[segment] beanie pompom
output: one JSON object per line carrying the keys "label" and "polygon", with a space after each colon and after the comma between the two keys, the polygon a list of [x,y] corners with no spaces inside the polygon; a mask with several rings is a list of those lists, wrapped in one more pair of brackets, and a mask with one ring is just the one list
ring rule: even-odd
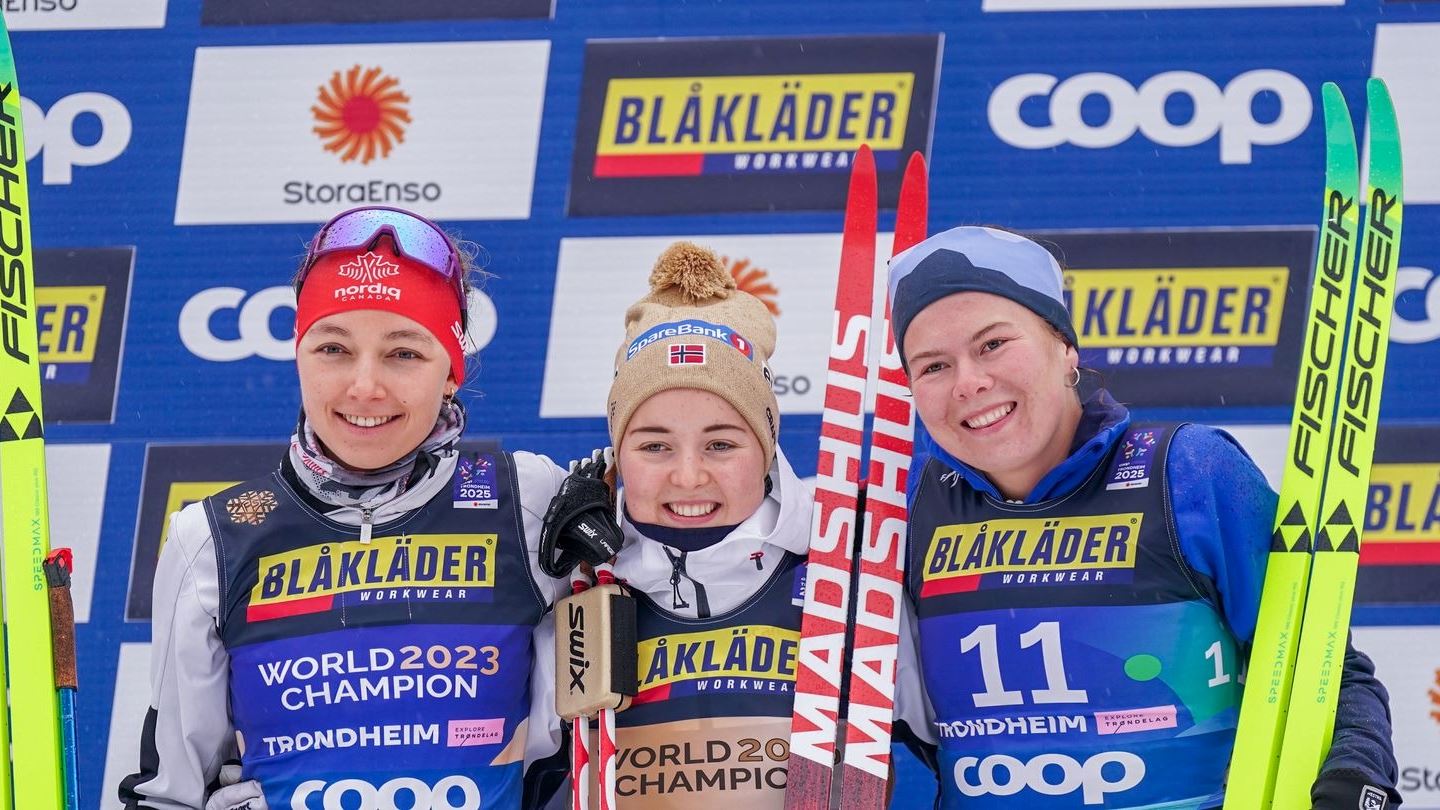
{"label": "beanie pompom", "polygon": [[652,293],[658,293],[673,287],[689,302],[697,303],[711,299],[728,297],[728,291],[736,288],[736,283],[718,256],[711,250],[687,241],[680,241],[669,246],[658,259],[649,278]]}

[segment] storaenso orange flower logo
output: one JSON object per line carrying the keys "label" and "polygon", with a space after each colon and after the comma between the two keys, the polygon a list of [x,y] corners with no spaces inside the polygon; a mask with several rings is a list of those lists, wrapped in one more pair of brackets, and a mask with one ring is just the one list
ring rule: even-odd
{"label": "storaenso orange flower logo", "polygon": [[404,125],[412,122],[408,110],[409,96],[400,90],[398,79],[383,74],[381,67],[363,68],[357,64],[345,72],[336,71],[327,83],[318,87],[318,103],[310,108],[318,125],[312,129],[324,141],[326,150],[339,154],[342,163],[359,159],[362,164],[367,164],[377,157],[386,157],[395,146],[404,139]]}
{"label": "storaenso orange flower logo", "polygon": [[754,296],[764,303],[772,316],[778,316],[780,312],[777,301],[778,290],[769,280],[769,275],[765,270],[752,266],[749,259],[730,260],[729,257],[722,257],[722,261],[726,263],[730,273],[740,290]]}
{"label": "storaenso orange flower logo", "polygon": [[1435,680],[1436,688],[1430,689],[1428,693],[1431,703],[1435,708],[1430,712],[1430,716],[1438,723],[1440,723],[1440,668],[1435,669]]}

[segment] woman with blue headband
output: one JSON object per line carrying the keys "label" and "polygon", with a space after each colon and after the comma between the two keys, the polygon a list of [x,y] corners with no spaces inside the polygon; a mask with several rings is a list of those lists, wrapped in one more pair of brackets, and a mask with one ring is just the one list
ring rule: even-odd
{"label": "woman with blue headband", "polygon": [[[891,262],[893,325],[921,424],[910,481],[909,632],[918,647],[919,666],[900,666],[899,718],[938,744],[941,807],[1214,808],[1223,802],[1242,689],[1237,675],[1254,631],[1277,497],[1239,445],[1223,431],[1200,425],[1133,424],[1128,409],[1081,376],[1077,338],[1064,303],[1061,269],[1047,250],[1026,238],[995,228],[961,227],[933,236]],[[1366,656],[1352,649],[1346,654],[1333,746],[1312,791],[1315,808],[1356,808],[1362,796],[1399,800],[1386,694]]]}

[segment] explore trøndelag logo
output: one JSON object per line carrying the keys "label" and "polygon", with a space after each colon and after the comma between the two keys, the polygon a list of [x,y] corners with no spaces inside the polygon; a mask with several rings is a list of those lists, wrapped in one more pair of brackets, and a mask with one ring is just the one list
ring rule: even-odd
{"label": "explore tr\u00f8ndelag logo", "polygon": [[1142,406],[1291,405],[1301,346],[1304,296],[1290,293],[1308,289],[1314,238],[1314,228],[1216,229],[1200,230],[1049,232],[1029,234],[1051,249],[1065,270],[1064,294],[1078,338],[1082,366],[1102,372],[1106,385],[1119,400]]}
{"label": "explore tr\u00f8ndelag logo", "polygon": [[38,342],[45,419],[48,423],[113,422],[135,250],[132,246],[64,249],[38,249],[35,254]]}
{"label": "explore tr\u00f8ndelag logo", "polygon": [[864,142],[873,147],[879,172],[881,206],[894,206],[905,155],[928,150],[942,34],[850,37],[688,39],[588,41],[568,210],[571,215],[645,214],[759,210],[834,209],[843,206],[852,153]]}
{"label": "explore tr\u00f8ndelag logo", "polygon": [[549,49],[545,41],[515,41],[197,48],[175,216],[176,225],[323,221],[337,210],[370,203],[421,208],[434,219],[521,219],[529,216]]}
{"label": "explore tr\u00f8ndelag logo", "polygon": [[[612,379],[617,348],[624,339],[623,312],[649,289],[646,281],[634,268],[649,266],[672,241],[687,239],[714,250],[724,260],[739,288],[759,298],[776,317],[777,336],[776,353],[767,363],[782,414],[820,413],[833,326],[831,308],[838,271],[841,240],[840,234],[791,234],[589,238],[561,239],[540,406],[541,418],[604,416],[605,394]],[[888,257],[892,234],[877,234],[877,263]],[[877,294],[884,295],[884,285],[877,285]]]}

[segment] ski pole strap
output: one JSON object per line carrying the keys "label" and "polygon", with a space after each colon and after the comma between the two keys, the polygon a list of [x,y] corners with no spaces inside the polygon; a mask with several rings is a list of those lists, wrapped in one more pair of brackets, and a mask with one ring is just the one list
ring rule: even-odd
{"label": "ski pole strap", "polygon": [[56,689],[78,689],[73,603],[70,589],[71,573],[73,569],[73,556],[69,548],[61,548],[53,551],[47,556],[43,566],[48,585],[49,609],[53,642],[53,662]]}

